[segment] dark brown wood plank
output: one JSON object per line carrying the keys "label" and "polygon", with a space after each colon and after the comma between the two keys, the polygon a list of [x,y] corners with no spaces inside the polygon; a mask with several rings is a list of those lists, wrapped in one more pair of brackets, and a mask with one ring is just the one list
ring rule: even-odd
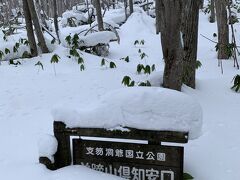
{"label": "dark brown wood plank", "polygon": [[66,126],[64,123],[60,122],[54,122],[54,134],[58,142],[58,146],[56,154],[54,156],[55,161],[54,166],[55,164],[56,169],[70,165],[71,165],[71,156],[70,143],[70,139],[69,134],[68,134],[64,131],[66,130]]}
{"label": "dark brown wood plank", "polygon": [[[132,128],[124,127],[129,129],[129,131],[114,130],[110,130],[98,128],[82,128],[78,127],[80,128],[70,128],[62,129],[66,134],[71,135],[82,136],[97,137],[112,138],[131,139],[142,140],[146,140],[156,142],[166,142],[183,143],[187,143],[188,141],[188,132],[165,131],[142,130]],[[55,121],[54,124],[58,124],[63,122],[59,122]]]}

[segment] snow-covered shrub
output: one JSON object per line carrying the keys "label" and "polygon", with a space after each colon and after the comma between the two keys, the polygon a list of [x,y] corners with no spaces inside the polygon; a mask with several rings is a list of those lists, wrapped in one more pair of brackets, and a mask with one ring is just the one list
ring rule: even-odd
{"label": "snow-covered shrub", "polygon": [[74,27],[82,25],[87,23],[88,20],[87,19],[84,15],[84,13],[77,13],[72,10],[71,11],[67,11],[62,14],[62,18],[61,23],[63,27],[70,26],[70,27]]}
{"label": "snow-covered shrub", "polygon": [[88,34],[85,36],[80,36],[77,34],[72,35],[74,36],[68,35],[65,39],[65,40],[67,44],[66,46],[71,48],[73,47],[90,53],[95,54],[99,56],[107,56],[109,52],[109,42],[116,39],[116,37],[115,33],[108,31],[102,31],[100,32],[96,32]]}

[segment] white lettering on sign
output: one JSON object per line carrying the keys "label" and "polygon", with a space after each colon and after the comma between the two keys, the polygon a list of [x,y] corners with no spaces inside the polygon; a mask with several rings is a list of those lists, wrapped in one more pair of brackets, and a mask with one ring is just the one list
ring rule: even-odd
{"label": "white lettering on sign", "polygon": [[115,152],[115,156],[118,157],[123,157],[124,155],[123,150],[121,149],[116,149]]}
{"label": "white lettering on sign", "polygon": [[125,153],[126,158],[134,158],[134,151],[132,150],[126,150]]}
{"label": "white lettering on sign", "polygon": [[139,159],[153,160],[162,161],[166,161],[166,154],[161,152],[159,152],[155,153],[150,151],[148,153],[147,151],[144,157],[144,152],[140,151],[129,150],[117,149],[109,148],[95,147],[97,148],[91,147],[86,147],[86,155],[99,156],[113,157],[124,158],[129,158],[134,159],[132,158]]}
{"label": "white lettering on sign", "polygon": [[94,155],[94,148],[90,147],[86,147],[87,153],[85,154],[90,155]]}
{"label": "white lettering on sign", "polygon": [[112,156],[113,158],[114,154],[114,150],[110,148],[106,148],[105,150],[106,152],[106,156]]}
{"label": "white lettering on sign", "polygon": [[97,146],[96,151],[96,155],[99,156],[103,156],[103,148],[98,148]]}
{"label": "white lettering on sign", "polygon": [[160,161],[166,161],[166,154],[164,153],[157,153],[157,160]]}
{"label": "white lettering on sign", "polygon": [[166,174],[170,174],[171,180],[174,180],[174,172],[172,171],[161,171],[161,180],[164,180],[164,175]]}
{"label": "white lettering on sign", "polygon": [[119,176],[127,179],[131,178],[131,172],[130,167],[126,166],[120,166],[120,168],[118,170]]}
{"label": "white lettering on sign", "polygon": [[144,156],[144,152],[140,151],[136,152],[136,159],[144,159],[143,154]]}
{"label": "white lettering on sign", "polygon": [[156,180],[159,176],[159,171],[158,170],[154,170],[153,168],[151,169],[147,169],[146,172],[146,176],[148,180]]}
{"label": "white lettering on sign", "polygon": [[150,160],[155,160],[155,156],[153,152],[149,152],[146,154],[147,158],[145,159]]}
{"label": "white lettering on sign", "polygon": [[116,175],[126,179],[139,180],[155,180],[159,179],[160,176],[161,178],[161,180],[164,180],[164,176],[166,175],[170,175],[171,179],[172,180],[174,180],[174,172],[172,171],[164,170],[160,171],[156,169],[150,168],[152,169],[145,169],[133,167],[132,168],[128,166],[119,166],[119,168],[113,168],[112,165],[109,165],[105,166],[102,164],[98,164],[90,163],[90,166],[89,163],[83,164],[85,163],[81,163],[81,165],[83,165],[95,170],[107,173]]}

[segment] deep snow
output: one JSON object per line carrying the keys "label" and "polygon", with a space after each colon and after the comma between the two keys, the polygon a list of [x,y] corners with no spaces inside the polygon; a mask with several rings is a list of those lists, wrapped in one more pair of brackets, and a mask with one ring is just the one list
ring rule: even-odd
{"label": "deep snow", "polygon": [[[105,93],[122,87],[121,82],[123,76],[128,75],[137,80],[148,78],[144,75],[136,75],[136,66],[139,62],[138,47],[133,45],[134,41],[144,39],[146,43],[141,49],[148,55],[147,61],[151,64],[155,63],[158,71],[163,71],[163,63],[159,36],[155,35],[154,20],[142,14],[135,14],[120,29],[121,44],[111,43],[109,59],[116,63],[117,69],[108,69],[100,67],[101,58],[83,52],[86,68],[85,72],[80,72],[77,62],[66,57],[68,50],[60,46],[54,51],[62,58],[56,66],[56,77],[54,73],[53,66],[50,62],[52,54],[45,54],[31,60],[23,60],[21,65],[17,67],[3,63],[0,67],[1,80],[0,99],[0,168],[0,179],[8,180],[45,179],[90,179],[108,179],[106,175],[100,174],[82,167],[68,167],[55,172],[51,172],[38,163],[38,138],[43,134],[52,134],[52,117],[50,112],[53,107],[60,104],[67,106],[81,102],[79,107],[97,100]],[[203,63],[197,74],[197,89],[193,90],[184,86],[183,92],[195,98],[201,105],[203,109],[203,134],[199,139],[192,141],[185,145],[185,164],[184,171],[193,175],[196,180],[240,180],[240,139],[239,122],[240,95],[230,90],[232,77],[240,72],[233,67],[233,60],[223,61],[224,74],[221,73],[216,56],[214,44],[199,35],[199,48],[198,59]],[[210,37],[216,30],[216,24],[210,24],[207,20],[207,16],[201,13],[200,20],[200,33]],[[34,65],[39,60],[43,63],[44,70]],[[126,63],[119,58],[130,56],[130,62]],[[240,34],[237,32],[237,39],[240,39]],[[117,177],[108,177],[110,179],[117,179]],[[239,24],[235,27],[239,30]]]}
{"label": "deep snow", "polygon": [[180,92],[163,88],[151,87],[130,87],[128,88],[121,88],[110,92],[100,97],[99,101],[94,101],[88,104],[84,104],[85,107],[79,109],[77,104],[71,107],[62,106],[54,109],[52,112],[54,120],[64,122],[69,127],[80,127],[113,129],[117,127],[126,127],[149,130],[160,130],[189,132],[189,139],[196,139],[201,135],[202,119],[202,109],[198,102],[189,96]]}

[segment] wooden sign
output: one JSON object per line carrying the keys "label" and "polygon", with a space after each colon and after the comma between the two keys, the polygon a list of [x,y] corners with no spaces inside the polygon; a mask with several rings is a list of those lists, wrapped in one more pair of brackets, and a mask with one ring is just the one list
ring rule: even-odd
{"label": "wooden sign", "polygon": [[183,147],[170,146],[154,145],[139,144],[131,143],[109,142],[101,141],[94,141],[78,139],[73,139],[73,164],[77,164],[84,165],[95,170],[100,171],[107,173],[116,175],[127,179],[140,180],[182,180],[183,174],[183,154],[184,150]]}

